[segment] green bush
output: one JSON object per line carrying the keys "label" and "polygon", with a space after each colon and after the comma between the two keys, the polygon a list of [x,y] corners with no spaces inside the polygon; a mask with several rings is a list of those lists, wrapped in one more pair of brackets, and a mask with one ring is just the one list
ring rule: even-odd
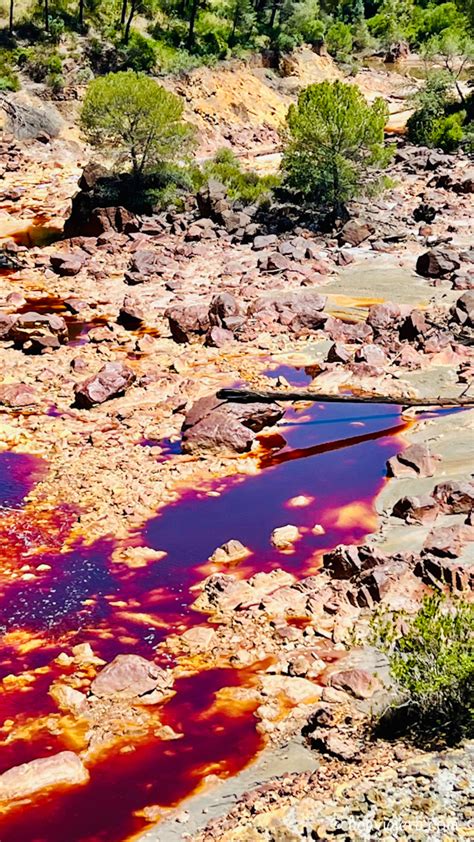
{"label": "green bush", "polygon": [[17,54],[17,60],[18,64],[33,81],[38,83],[47,81],[47,77],[61,75],[62,71],[62,60],[58,53],[53,50],[47,49],[44,47],[33,47],[19,50]]}
{"label": "green bush", "polygon": [[448,112],[456,107],[452,94],[452,81],[447,73],[435,73],[429,76],[423,90],[417,95],[416,100],[418,107],[407,121],[407,137],[412,143],[433,148],[440,148],[447,152],[454,151],[464,139],[463,125],[466,119],[467,111],[458,109],[452,113]]}
{"label": "green bush", "polygon": [[0,91],[16,91],[20,89],[20,82],[17,74],[13,69],[12,65],[14,62],[14,58],[12,54],[5,51],[2,56],[0,53]]}
{"label": "green bush", "polygon": [[228,195],[231,200],[240,200],[246,204],[261,203],[269,198],[270,194],[279,184],[279,177],[274,175],[260,176],[253,171],[243,171],[238,160],[230,149],[224,148],[217,151],[213,159],[205,163],[202,168],[193,170],[194,189],[199,189],[208,179],[213,178],[225,184],[228,190]]}
{"label": "green bush", "polygon": [[343,22],[339,21],[331,25],[327,31],[325,40],[328,51],[332,56],[340,60],[343,60],[350,55],[353,43],[352,33],[350,27]]}
{"label": "green bush", "polygon": [[149,38],[134,30],[132,30],[127,44],[122,46],[120,51],[123,61],[122,65],[124,69],[130,69],[139,72],[149,72],[154,69],[157,61],[157,52],[156,45],[153,39]]}
{"label": "green bush", "polygon": [[458,600],[450,602],[441,594],[425,597],[420,611],[414,617],[401,613],[390,616],[379,616],[372,623],[372,642],[388,655],[391,673],[405,697],[383,714],[377,725],[377,733],[408,737],[420,746],[435,747],[457,743],[463,739],[474,737],[474,605]]}

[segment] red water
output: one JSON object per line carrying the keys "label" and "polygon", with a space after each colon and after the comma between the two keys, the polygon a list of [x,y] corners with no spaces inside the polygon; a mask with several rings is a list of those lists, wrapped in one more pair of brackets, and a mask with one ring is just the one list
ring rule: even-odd
{"label": "red water", "polygon": [[[65,553],[57,552],[71,521],[71,512],[53,512],[49,535],[32,533],[26,547],[5,529],[11,510],[0,517],[0,538],[13,542],[9,563],[20,567],[40,547],[33,564],[46,564],[49,568],[30,581],[0,577],[0,625],[6,635],[0,647],[0,675],[36,669],[34,685],[22,692],[5,687],[0,697],[1,719],[35,717],[52,712],[47,690],[59,668],[49,669],[52,659],[78,642],[89,641],[95,653],[109,661],[118,652],[134,652],[153,658],[157,643],[174,630],[206,621],[189,606],[195,597],[188,589],[205,575],[201,569],[214,549],[232,537],[243,542],[253,553],[233,571],[242,576],[282,566],[300,576],[315,568],[322,552],[338,543],[359,542],[376,525],[372,502],[383,482],[386,460],[402,447],[396,435],[405,428],[396,406],[315,404],[299,411],[289,410],[281,426],[262,449],[262,469],[258,474],[215,481],[202,488],[183,492],[178,501],[164,508],[131,540],[166,552],[165,558],[135,569],[111,563],[113,539],[104,539],[88,546],[79,541]],[[194,789],[207,773],[233,774],[254,756],[261,744],[252,707],[234,712],[215,705],[216,692],[222,688],[252,682],[251,672],[225,669],[202,672],[176,683],[177,695],[164,706],[162,719],[185,736],[178,740],[163,742],[151,735],[127,754],[118,752],[92,767],[90,784],[71,792],[55,792],[9,814],[0,821],[0,842],[117,842],[147,826],[147,820],[136,812],[149,805],[174,805]],[[4,467],[0,481],[0,499],[12,499],[17,507],[30,486],[32,465],[25,456],[3,453]],[[2,768],[65,748],[60,738],[40,731],[29,746],[22,741],[4,746],[7,752]],[[273,550],[269,540],[273,528],[289,523],[299,526],[303,533],[291,556]],[[308,505],[295,508],[292,498],[303,495],[311,499]],[[314,524],[322,524],[324,535],[311,532]],[[23,644],[38,640],[36,647]]]}

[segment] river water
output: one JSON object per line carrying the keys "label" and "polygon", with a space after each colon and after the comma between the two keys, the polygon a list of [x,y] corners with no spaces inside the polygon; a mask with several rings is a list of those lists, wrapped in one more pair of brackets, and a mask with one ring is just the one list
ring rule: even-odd
{"label": "river water", "polygon": [[[189,589],[203,578],[203,568],[215,548],[231,538],[238,539],[252,552],[233,572],[243,577],[281,567],[301,577],[318,568],[322,552],[340,543],[359,542],[377,526],[373,502],[384,481],[386,460],[401,449],[400,435],[405,427],[397,407],[371,404],[312,404],[288,410],[280,426],[262,439],[261,468],[255,475],[241,475],[183,491],[179,499],[158,512],[130,541],[165,552],[164,558],[135,569],[111,563],[114,537],[106,537],[89,546],[79,541],[62,551],[75,515],[67,506],[41,515],[37,521],[21,502],[48,467],[38,459],[17,453],[0,453],[0,557],[3,573],[0,577],[1,677],[33,670],[33,679],[22,688],[4,681],[0,696],[0,722],[47,722],[48,715],[58,712],[47,691],[52,681],[67,670],[53,660],[79,642],[89,642],[96,654],[108,661],[120,652],[134,652],[153,659],[157,644],[171,633],[206,620],[190,606],[197,594]],[[177,680],[175,696],[164,706],[162,720],[184,736],[166,743],[152,735],[126,754],[118,749],[91,767],[90,784],[69,792],[53,792],[0,817],[1,842],[121,842],[148,826],[142,810],[150,805],[172,806],[194,790],[207,774],[232,775],[249,762],[263,745],[256,728],[255,705],[227,706],[218,702],[224,687],[251,686],[257,666],[249,670],[211,669]],[[8,741],[8,730],[0,729],[0,770],[70,747],[61,732],[55,735],[46,726],[25,730],[26,738]],[[292,554],[281,554],[269,544],[273,528],[294,523],[303,533]],[[33,556],[35,575],[30,580],[5,574],[30,568]],[[294,508],[292,498],[305,495],[310,504]],[[167,458],[180,458],[173,446]],[[323,528],[313,533],[315,523]]]}

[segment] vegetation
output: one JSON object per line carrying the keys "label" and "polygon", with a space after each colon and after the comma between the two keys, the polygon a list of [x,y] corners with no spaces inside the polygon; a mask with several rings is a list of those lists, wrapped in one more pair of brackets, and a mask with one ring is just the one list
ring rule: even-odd
{"label": "vegetation", "polygon": [[327,206],[338,212],[346,202],[355,196],[377,192],[382,183],[379,170],[387,165],[390,155],[384,144],[384,127],[387,116],[386,105],[382,99],[377,99],[371,107],[355,85],[327,81],[319,84],[311,85],[299,94],[298,104],[290,107],[287,120],[286,146],[283,159],[284,183],[290,189],[297,192],[303,199]]}
{"label": "vegetation", "polygon": [[81,109],[81,124],[87,138],[91,144],[114,155],[118,166],[131,169],[135,182],[140,182],[143,176],[165,164],[184,158],[192,143],[193,130],[183,119],[183,103],[181,99],[166,90],[149,77],[132,71],[125,71],[98,78],[90,83]]}
{"label": "vegetation", "polygon": [[260,176],[252,171],[244,171],[233,153],[230,149],[224,148],[217,152],[213,159],[205,163],[202,168],[197,168],[193,174],[193,184],[197,190],[211,178],[215,178],[226,186],[228,190],[228,195],[231,200],[241,201],[246,204],[261,203],[268,199],[272,191],[278,186],[280,181],[279,177],[274,175]]}
{"label": "vegetation", "polygon": [[413,617],[401,613],[394,616],[376,618],[373,622],[373,643],[388,654],[391,672],[404,694],[404,699],[384,714],[378,724],[377,732],[385,735],[410,737],[416,744],[429,747],[457,744],[461,739],[474,737],[474,605],[459,600],[450,602],[440,594],[426,597],[418,614]]}

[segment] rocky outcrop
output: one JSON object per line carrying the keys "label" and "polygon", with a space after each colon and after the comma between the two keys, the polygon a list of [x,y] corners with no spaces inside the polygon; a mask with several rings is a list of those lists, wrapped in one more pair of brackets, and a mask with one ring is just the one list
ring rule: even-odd
{"label": "rocky outcrop", "polygon": [[145,705],[152,705],[162,701],[169,693],[173,684],[171,673],[162,669],[152,662],[140,656],[131,654],[117,655],[113,661],[103,668],[92,682],[90,692],[95,697],[103,699],[111,699],[137,703]]}

